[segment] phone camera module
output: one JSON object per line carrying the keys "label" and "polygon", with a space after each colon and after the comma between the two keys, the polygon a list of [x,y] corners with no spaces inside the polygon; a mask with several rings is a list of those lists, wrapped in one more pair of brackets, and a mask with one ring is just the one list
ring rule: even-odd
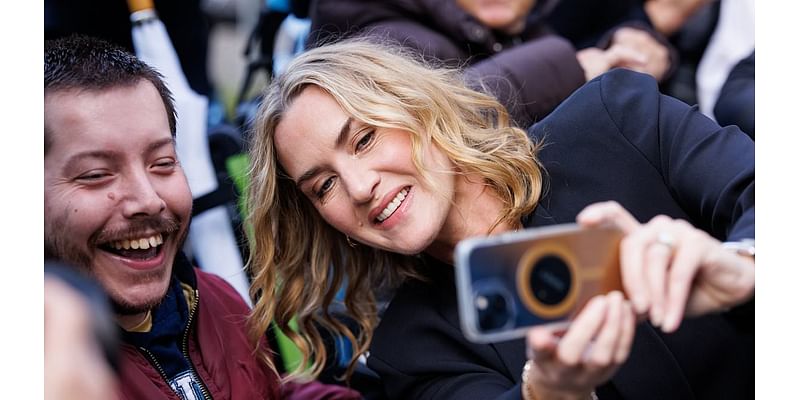
{"label": "phone camera module", "polygon": [[503,288],[492,285],[493,287],[478,290],[474,297],[474,304],[477,314],[479,328],[483,331],[493,331],[505,328],[511,323],[514,317],[514,308],[509,292]]}
{"label": "phone camera module", "polygon": [[567,264],[559,257],[549,255],[543,257],[536,262],[531,271],[529,277],[529,285],[534,297],[543,304],[549,306],[553,306],[562,302],[569,295],[571,288],[571,271]]}

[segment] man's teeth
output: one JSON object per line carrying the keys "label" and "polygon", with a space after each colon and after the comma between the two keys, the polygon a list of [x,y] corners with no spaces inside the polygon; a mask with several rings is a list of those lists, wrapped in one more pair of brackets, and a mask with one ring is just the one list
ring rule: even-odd
{"label": "man's teeth", "polygon": [[404,189],[398,193],[396,197],[392,200],[380,214],[377,218],[378,222],[382,222],[393,214],[397,209],[401,203],[405,198],[408,192],[408,189]]}
{"label": "man's teeth", "polygon": [[125,249],[142,249],[144,250],[163,244],[163,238],[160,233],[153,236],[135,239],[125,240],[116,241],[111,243],[112,247],[118,250]]}

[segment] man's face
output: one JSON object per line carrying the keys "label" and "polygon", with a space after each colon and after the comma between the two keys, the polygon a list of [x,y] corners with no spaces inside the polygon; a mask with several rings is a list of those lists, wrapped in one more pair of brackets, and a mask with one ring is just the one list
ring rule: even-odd
{"label": "man's face", "polygon": [[156,89],[150,82],[143,80],[135,85],[95,91],[63,90],[45,94],[45,124],[50,145],[45,157],[45,252],[84,268],[99,281],[122,314],[138,314],[152,307],[162,299],[168,287],[174,259],[186,235],[191,210],[192,198],[186,179],[178,161],[164,106]]}

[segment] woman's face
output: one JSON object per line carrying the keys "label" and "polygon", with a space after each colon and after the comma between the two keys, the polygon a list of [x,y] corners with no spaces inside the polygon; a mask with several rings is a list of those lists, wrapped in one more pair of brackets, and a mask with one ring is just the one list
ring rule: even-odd
{"label": "woman's face", "polygon": [[332,96],[315,86],[309,86],[298,95],[277,127],[274,140],[279,163],[327,222],[339,231],[364,244],[401,254],[417,254],[426,249],[436,238],[445,222],[450,211],[455,185],[452,162],[435,146],[427,145],[423,151],[423,164],[433,182],[435,191],[426,183],[412,161],[411,133],[405,130],[373,127],[356,120],[344,112]]}

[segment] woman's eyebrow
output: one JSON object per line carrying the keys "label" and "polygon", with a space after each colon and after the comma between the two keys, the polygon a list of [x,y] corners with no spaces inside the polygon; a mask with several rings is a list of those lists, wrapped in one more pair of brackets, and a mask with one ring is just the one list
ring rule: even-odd
{"label": "woman's eyebrow", "polygon": [[[348,117],[340,129],[339,133],[335,142],[335,148],[338,148],[344,145],[351,132],[351,128],[353,120],[353,117]],[[318,166],[314,166],[302,174],[296,181],[296,186],[299,187],[307,180],[311,178],[317,174],[320,169]]]}
{"label": "woman's eyebrow", "polygon": [[348,117],[344,124],[343,124],[341,128],[338,136],[336,140],[335,145],[337,148],[342,146],[346,141],[348,137],[351,130],[351,125],[353,121],[353,117]]}

